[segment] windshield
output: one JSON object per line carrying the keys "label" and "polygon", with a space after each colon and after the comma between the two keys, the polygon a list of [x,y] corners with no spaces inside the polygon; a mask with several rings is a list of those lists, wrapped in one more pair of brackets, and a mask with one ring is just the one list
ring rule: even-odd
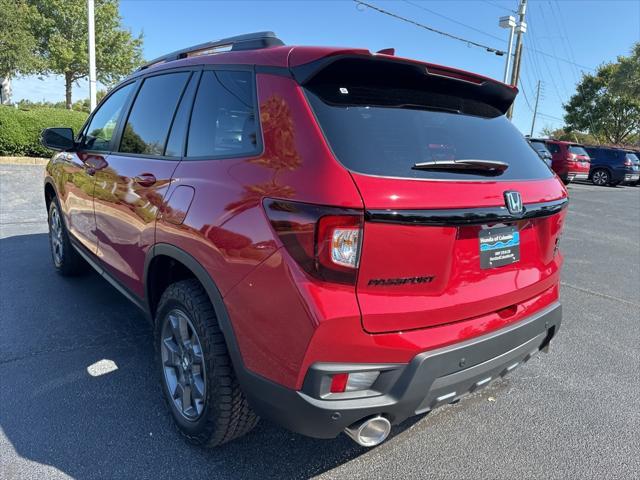
{"label": "windshield", "polygon": [[640,163],[640,160],[636,154],[632,153],[627,153],[626,156],[626,158],[635,164]]}
{"label": "windshield", "polygon": [[581,156],[588,156],[588,154],[583,147],[576,145],[570,145],[568,148],[569,153],[570,153]]}
{"label": "windshield", "polygon": [[[326,137],[338,160],[350,170],[366,174],[395,177],[432,179],[473,180],[483,179],[477,173],[461,170],[457,171],[427,170],[414,169],[414,164],[439,160],[488,160],[508,163],[508,168],[493,180],[518,180],[547,178],[552,175],[548,168],[542,163],[519,131],[502,115],[488,117],[469,115],[403,105],[396,107],[328,104],[307,88],[307,96]],[[379,92],[368,92],[373,95]]]}

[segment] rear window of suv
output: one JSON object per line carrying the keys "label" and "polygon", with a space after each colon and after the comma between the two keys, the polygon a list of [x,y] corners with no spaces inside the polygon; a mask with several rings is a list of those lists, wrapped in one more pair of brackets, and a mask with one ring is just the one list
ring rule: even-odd
{"label": "rear window of suv", "polygon": [[568,148],[569,153],[582,156],[588,156],[588,154],[582,146],[574,145],[570,145]]}
{"label": "rear window of suv", "polygon": [[329,144],[338,160],[349,170],[370,175],[423,179],[481,180],[491,173],[481,170],[416,168],[415,164],[435,162],[451,164],[452,161],[475,160],[506,163],[508,167],[498,175],[493,171],[492,180],[521,180],[547,178],[553,175],[521,134],[503,114],[509,106],[512,92],[500,85],[471,77],[463,81],[428,71],[430,67],[402,62],[388,62],[366,59],[340,59],[316,72],[311,78],[303,80],[304,91]]}
{"label": "rear window of suv", "polygon": [[542,153],[550,154],[550,153],[546,146],[544,142],[538,141],[530,141],[531,145],[537,152]]}
{"label": "rear window of suv", "polygon": [[307,96],[331,147],[338,160],[349,169],[363,174],[396,177],[429,179],[476,180],[483,177],[464,171],[439,171],[413,169],[414,164],[434,160],[458,160],[473,159],[506,162],[509,166],[496,180],[516,180],[547,178],[551,176],[549,169],[542,163],[523,137],[507,118],[501,115],[492,118],[403,106],[392,107],[369,105],[330,105],[313,92],[307,90]]}

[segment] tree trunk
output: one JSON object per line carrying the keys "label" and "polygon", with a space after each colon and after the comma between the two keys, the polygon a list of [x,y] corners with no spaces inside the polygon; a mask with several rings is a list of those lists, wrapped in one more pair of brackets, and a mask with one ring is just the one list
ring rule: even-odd
{"label": "tree trunk", "polygon": [[71,110],[72,108],[72,86],[73,80],[72,73],[70,72],[65,72],[65,83],[66,105],[66,109]]}
{"label": "tree trunk", "polygon": [[0,77],[0,105],[10,105],[12,101],[11,77],[8,76],[4,77]]}

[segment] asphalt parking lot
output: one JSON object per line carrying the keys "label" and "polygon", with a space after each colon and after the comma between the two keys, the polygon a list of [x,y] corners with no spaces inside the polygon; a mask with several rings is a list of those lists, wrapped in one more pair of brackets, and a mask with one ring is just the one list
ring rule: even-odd
{"label": "asphalt parking lot", "polygon": [[336,478],[481,478],[504,479],[529,478],[639,478],[640,378],[640,187],[600,188],[585,184],[570,185],[571,202],[561,246],[566,258],[562,288],[564,323],[548,355],[540,354],[510,376],[467,399],[396,427],[392,437],[377,449],[365,450],[343,435],[332,441],[318,441],[293,434],[264,421],[245,438],[212,451],[186,445],[174,431],[152,368],[151,331],[137,310],[95,273],[71,280],[60,277],[51,268],[46,232],[46,217],[41,189],[42,167],[0,165],[0,479],[84,478]]}

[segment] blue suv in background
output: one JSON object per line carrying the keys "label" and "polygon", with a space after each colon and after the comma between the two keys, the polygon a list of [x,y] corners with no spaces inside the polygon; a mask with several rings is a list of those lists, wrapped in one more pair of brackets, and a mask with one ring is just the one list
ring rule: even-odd
{"label": "blue suv in background", "polygon": [[640,160],[633,151],[609,147],[602,147],[584,146],[591,159],[591,164],[589,176],[593,184],[601,186],[615,186],[621,183],[636,183],[640,178]]}

